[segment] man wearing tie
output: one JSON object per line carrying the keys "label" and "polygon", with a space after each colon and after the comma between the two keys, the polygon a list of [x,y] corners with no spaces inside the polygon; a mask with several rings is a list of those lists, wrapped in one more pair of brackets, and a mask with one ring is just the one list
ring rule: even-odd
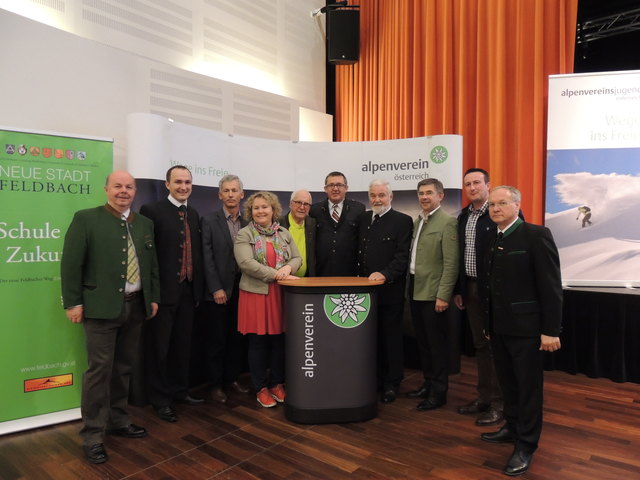
{"label": "man wearing tie", "polygon": [[497,432],[481,434],[482,440],[492,443],[515,443],[514,449],[503,471],[506,475],[513,476],[523,474],[528,470],[533,454],[537,449],[542,427],[543,403],[543,351],[553,352],[561,348],[560,338],[563,295],[558,252],[549,228],[524,222],[519,216],[521,194],[515,187],[499,186],[490,191],[488,206],[490,217],[497,226],[489,246],[485,251],[482,281],[485,293],[488,324],[486,329],[490,337],[498,379],[503,393],[506,424]]}
{"label": "man wearing tie", "polygon": [[202,236],[206,283],[205,303],[207,319],[207,356],[209,379],[212,386],[212,399],[217,402],[226,403],[228,398],[224,389],[225,385],[237,393],[246,393],[250,390],[237,380],[247,359],[247,341],[239,332],[237,323],[240,273],[233,252],[234,242],[239,230],[248,224],[240,213],[240,202],[244,197],[243,186],[239,176],[229,174],[223,177],[219,182],[218,196],[222,203],[222,208],[202,218]]}
{"label": "man wearing tie", "polygon": [[161,299],[156,321],[145,326],[145,374],[147,398],[161,419],[170,422],[175,422],[177,417],[172,405],[174,401],[192,405],[202,403],[203,399],[192,397],[188,390],[190,352],[192,339],[192,329],[195,306],[202,296],[203,278],[201,236],[199,215],[196,210],[186,204],[192,192],[192,174],[185,166],[173,166],[167,171],[165,185],[169,193],[167,198],[155,203],[143,205],[139,211],[153,221],[160,269],[160,281]]}
{"label": "man wearing tie", "polygon": [[358,271],[359,276],[367,277],[372,280],[383,280],[384,284],[378,288],[377,296],[378,300],[378,383],[382,390],[381,402],[388,403],[395,401],[400,383],[403,377],[403,348],[402,325],[407,270],[412,229],[412,222],[410,217],[391,208],[393,196],[389,183],[382,180],[373,180],[369,187],[369,199],[372,210],[360,214],[359,221]]}
{"label": "man wearing tie", "polygon": [[434,410],[446,404],[448,387],[448,332],[446,311],[449,307],[458,275],[458,243],[456,229],[456,220],[445,212],[440,206],[444,196],[444,186],[437,178],[422,179],[418,184],[418,197],[422,211],[415,223],[411,250],[409,296],[412,319],[419,351],[424,380],[423,384],[418,390],[407,393],[409,398],[424,398],[417,408],[421,411]]}
{"label": "man wearing tie", "polygon": [[103,442],[105,432],[131,438],[146,437],[146,430],[131,423],[127,410],[131,367],[138,345],[143,321],[156,315],[160,296],[158,271],[152,222],[130,210],[136,191],[135,179],[127,172],[115,171],[108,176],[105,188],[107,205],[76,212],[65,236],[61,266],[62,301],[67,316],[72,323],[83,323],[86,339],[88,367],[83,377],[81,407],[83,426],[80,432],[83,442],[85,456],[92,464],[104,463],[108,458]]}
{"label": "man wearing tie", "polygon": [[315,219],[317,231],[316,240],[316,271],[318,276],[355,276],[357,271],[358,216],[366,210],[363,204],[346,198],[348,187],[347,180],[343,173],[335,171],[326,176],[324,189],[327,195],[327,200],[316,203],[311,208],[309,215]]}

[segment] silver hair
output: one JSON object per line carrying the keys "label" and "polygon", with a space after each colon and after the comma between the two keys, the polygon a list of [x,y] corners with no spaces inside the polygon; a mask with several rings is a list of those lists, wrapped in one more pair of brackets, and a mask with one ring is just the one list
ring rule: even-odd
{"label": "silver hair", "polygon": [[236,175],[230,174],[226,175],[220,179],[219,184],[219,189],[222,189],[223,184],[229,182],[235,181],[239,182],[240,190],[243,191],[243,184],[239,177]]}
{"label": "silver hair", "polygon": [[309,203],[313,203],[312,198],[312,197],[309,191],[302,189],[300,189],[293,192],[292,193],[290,199],[290,201],[293,201],[297,193],[303,192],[309,195],[310,201]]}
{"label": "silver hair", "polygon": [[370,182],[369,187],[369,191],[372,187],[377,186],[385,186],[387,190],[387,192],[390,196],[393,193],[389,182],[385,180],[381,179],[375,179]]}
{"label": "silver hair", "polygon": [[512,186],[504,185],[500,185],[502,186],[498,186],[491,189],[491,192],[502,189],[509,191],[511,196],[511,200],[515,202],[521,202],[521,192],[516,188]]}

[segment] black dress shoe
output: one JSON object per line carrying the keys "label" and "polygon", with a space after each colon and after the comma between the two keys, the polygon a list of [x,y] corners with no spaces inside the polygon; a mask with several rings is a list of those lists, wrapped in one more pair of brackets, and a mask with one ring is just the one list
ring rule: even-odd
{"label": "black dress shoe", "polygon": [[513,453],[503,471],[506,475],[511,476],[516,476],[524,474],[528,469],[532,459],[532,454],[523,451],[516,448]]}
{"label": "black dress shoe", "polygon": [[235,381],[231,383],[229,388],[233,391],[237,393],[245,394],[249,392],[249,388],[243,385],[239,382]]}
{"label": "black dress shoe", "polygon": [[211,396],[214,401],[219,403],[223,403],[223,404],[227,402],[227,396],[223,389],[220,387],[215,387],[212,391]]}
{"label": "black dress shoe", "polygon": [[495,432],[487,433],[482,433],[480,438],[484,441],[492,443],[515,443],[516,439],[515,434],[507,426],[503,426],[501,429]]}
{"label": "black dress shoe", "polygon": [[462,406],[458,407],[458,414],[476,414],[481,413],[487,411],[490,407],[490,405],[482,402],[478,399],[476,399],[469,403]]}
{"label": "black dress shoe", "polygon": [[430,385],[422,385],[419,389],[408,392],[407,391],[406,397],[412,399],[423,399],[428,397],[430,390]]}
{"label": "black dress shoe", "polygon": [[121,428],[113,429],[108,430],[108,433],[121,436],[128,438],[141,438],[147,436],[147,431],[142,427],[138,426],[134,424],[128,424],[130,425]]}
{"label": "black dress shoe", "polygon": [[196,405],[204,403],[204,399],[202,398],[194,397],[190,395],[186,395],[186,396],[181,398],[175,399],[175,402],[183,404],[192,405]]}
{"label": "black dress shoe", "polygon": [[95,464],[100,464],[105,462],[109,459],[105,449],[103,443],[98,443],[91,445],[84,445],[83,447],[84,453],[88,461]]}
{"label": "black dress shoe", "polygon": [[177,421],[177,416],[175,411],[169,406],[164,406],[160,407],[155,407],[155,411],[159,418],[165,421],[173,423]]}
{"label": "black dress shoe", "polygon": [[416,406],[419,411],[427,411],[436,409],[441,407],[446,404],[446,397],[429,397],[423,401]]}
{"label": "black dress shoe", "polygon": [[384,391],[381,397],[381,401],[384,403],[391,403],[395,401],[396,399],[397,394],[395,389],[393,388],[389,388]]}
{"label": "black dress shoe", "polygon": [[476,419],[475,424],[479,426],[488,426],[495,425],[502,422],[504,419],[503,412],[492,407]]}

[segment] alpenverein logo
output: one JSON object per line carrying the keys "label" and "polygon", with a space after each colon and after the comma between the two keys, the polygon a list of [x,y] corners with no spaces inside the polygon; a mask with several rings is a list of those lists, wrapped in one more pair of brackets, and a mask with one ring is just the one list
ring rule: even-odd
{"label": "alpenverein logo", "polygon": [[33,379],[24,380],[24,393],[73,385],[73,374],[61,374],[63,375],[58,375]]}
{"label": "alpenverein logo", "polygon": [[431,150],[430,155],[431,160],[435,163],[438,164],[444,163],[448,157],[448,153],[447,149],[443,146],[436,146]]}
{"label": "alpenverein logo", "polygon": [[331,322],[341,328],[353,328],[362,325],[368,317],[370,311],[371,299],[369,294],[338,294],[334,295],[325,295],[324,302],[324,312]]}

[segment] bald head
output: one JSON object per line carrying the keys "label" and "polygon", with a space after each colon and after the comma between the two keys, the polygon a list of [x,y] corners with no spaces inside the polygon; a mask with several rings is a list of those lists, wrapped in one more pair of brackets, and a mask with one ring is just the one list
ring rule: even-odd
{"label": "bald head", "polygon": [[104,189],[106,193],[109,205],[119,212],[124,212],[130,208],[136,193],[136,183],[134,178],[129,172],[122,170],[117,170],[108,175]]}

